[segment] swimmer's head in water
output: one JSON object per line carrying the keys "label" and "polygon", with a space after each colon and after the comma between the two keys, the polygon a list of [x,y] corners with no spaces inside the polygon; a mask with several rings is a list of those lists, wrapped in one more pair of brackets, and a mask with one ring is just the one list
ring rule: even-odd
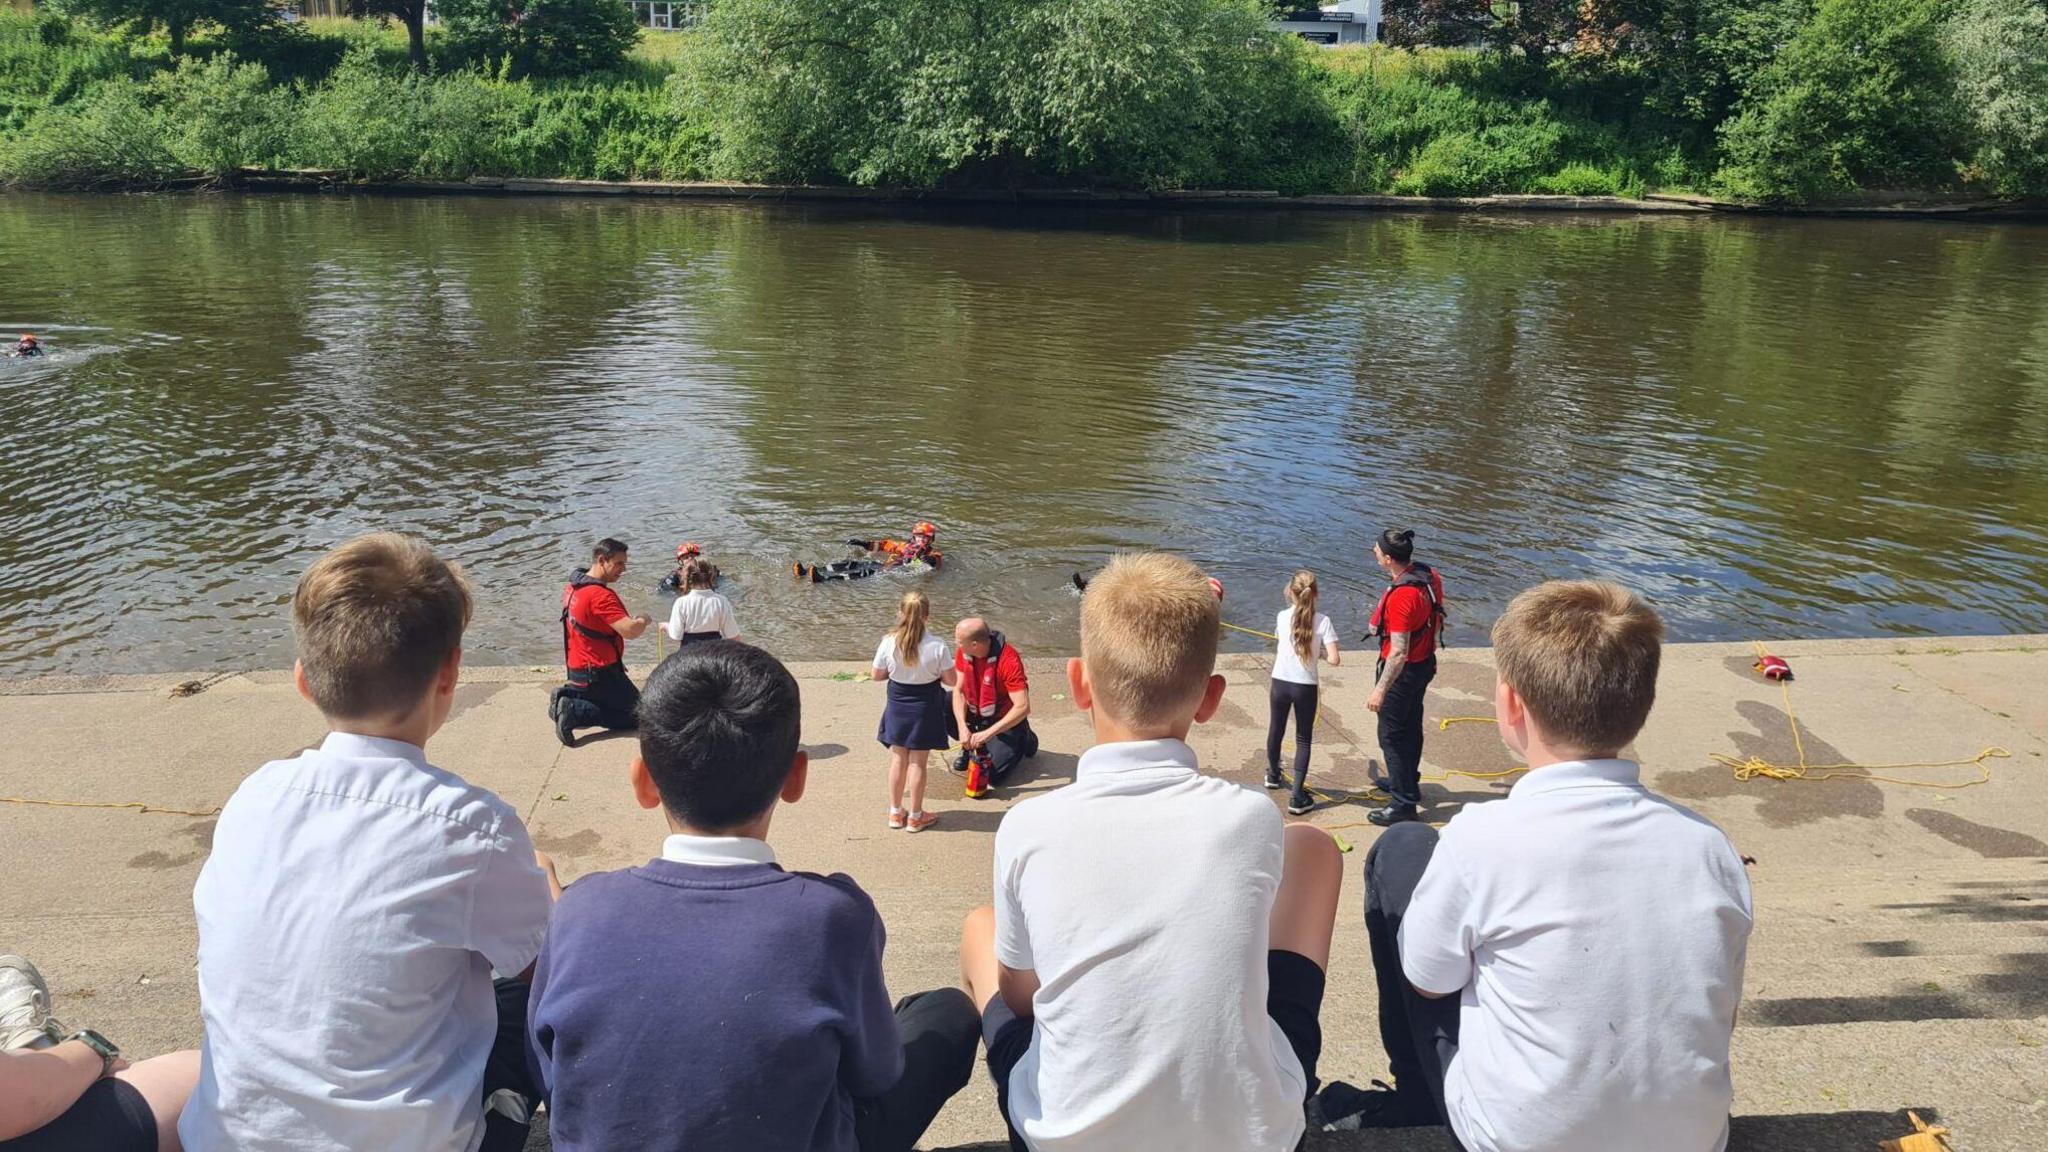
{"label": "swimmer's head in water", "polygon": [[676,559],[680,561],[701,555],[701,547],[694,542],[687,541],[678,545],[675,552]]}
{"label": "swimmer's head in water", "polygon": [[38,338],[32,334],[25,333],[20,335],[18,342],[19,345],[33,347],[39,344]]}
{"label": "swimmer's head in water", "polygon": [[935,538],[937,531],[936,525],[929,521],[921,521],[914,526],[912,534],[914,539],[921,538],[928,542]]}

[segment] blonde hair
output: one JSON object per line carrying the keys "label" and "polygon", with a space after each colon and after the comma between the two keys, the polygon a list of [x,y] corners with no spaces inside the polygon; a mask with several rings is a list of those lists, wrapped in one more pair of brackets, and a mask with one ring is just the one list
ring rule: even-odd
{"label": "blonde hair", "polygon": [[1515,689],[1548,739],[1560,749],[1585,754],[1617,752],[1635,738],[1654,704],[1664,623],[1646,600],[1627,588],[1605,581],[1552,581],[1523,591],[1513,599],[1492,629],[1495,663],[1500,679]]}
{"label": "blonde hair", "polygon": [[354,720],[404,715],[427,693],[444,663],[458,650],[472,611],[471,590],[458,567],[441,559],[420,539],[394,533],[376,533],[354,538],[316,561],[299,579],[292,600],[293,627],[299,659],[314,703],[329,717]]}
{"label": "blonde hair", "polygon": [[1294,607],[1290,638],[1296,654],[1304,664],[1314,664],[1314,620],[1317,608],[1318,588],[1316,577],[1310,570],[1300,570],[1291,579],[1286,590],[1287,600]]}
{"label": "blonde hair", "polygon": [[930,602],[923,591],[912,590],[905,593],[900,603],[898,621],[892,633],[895,640],[899,659],[906,664],[916,664],[925,635],[930,612]]}
{"label": "blonde hair", "polygon": [[1188,719],[1199,705],[1216,661],[1220,631],[1220,610],[1215,592],[1200,569],[1184,559],[1159,552],[1116,556],[1086,588],[1081,615],[1082,653],[1096,706],[1133,728],[1169,727]]}

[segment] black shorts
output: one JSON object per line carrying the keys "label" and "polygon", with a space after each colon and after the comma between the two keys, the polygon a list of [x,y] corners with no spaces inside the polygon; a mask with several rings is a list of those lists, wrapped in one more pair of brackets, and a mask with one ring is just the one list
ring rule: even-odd
{"label": "black shorts", "polygon": [[[1305,1074],[1306,1097],[1314,1097],[1319,1087],[1317,1072],[1322,1040],[1319,1017],[1326,986],[1326,972],[1313,961],[1297,953],[1276,949],[1268,952],[1269,987],[1266,1012],[1285,1035]],[[983,1014],[983,1037],[987,1053],[986,1060],[995,1083],[999,1105],[1007,1125],[1009,1121],[1008,1097],[1010,1075],[1030,1046],[1034,1030],[1032,1021],[1017,1017],[999,995],[992,999]],[[1024,1146],[1012,1127],[1009,1139],[1014,1150]]]}
{"label": "black shorts", "polygon": [[12,1140],[0,1141],[0,1152],[158,1152],[157,1125],[153,1113],[139,1091],[125,1081],[109,1077],[93,1084],[68,1110],[46,1126]]}

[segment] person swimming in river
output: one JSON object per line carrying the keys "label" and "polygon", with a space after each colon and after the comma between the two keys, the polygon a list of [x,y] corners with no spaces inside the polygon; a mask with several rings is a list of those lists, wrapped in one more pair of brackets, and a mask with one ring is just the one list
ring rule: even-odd
{"label": "person swimming in river", "polygon": [[46,353],[37,337],[33,334],[23,333],[19,338],[16,344],[10,347],[6,354],[10,358],[24,359],[44,356]]}
{"label": "person swimming in river", "polygon": [[679,544],[675,552],[675,568],[660,581],[660,590],[681,595],[689,588],[685,576],[685,568],[693,560],[709,571],[709,583],[704,587],[715,588],[719,581],[719,573],[716,566],[703,559],[701,547],[691,540]]}
{"label": "person swimming in river", "polygon": [[915,525],[908,541],[890,539],[870,540],[855,538],[847,540],[848,545],[871,554],[867,557],[809,565],[797,561],[793,566],[794,575],[816,582],[861,579],[894,569],[905,568],[916,570],[919,565],[928,570],[938,568],[944,559],[934,548],[937,529],[933,522],[923,521]]}

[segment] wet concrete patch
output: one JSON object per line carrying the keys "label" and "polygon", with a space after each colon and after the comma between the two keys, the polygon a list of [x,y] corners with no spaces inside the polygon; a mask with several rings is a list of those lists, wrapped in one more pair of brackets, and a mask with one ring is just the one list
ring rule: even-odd
{"label": "wet concrete patch", "polygon": [[[1692,771],[1665,772],[1656,779],[1656,788],[1675,799],[1695,800],[1751,795],[1758,800],[1757,814],[1769,828],[1795,827],[1833,816],[1880,817],[1886,808],[1883,790],[1860,769],[1831,773],[1832,779],[1803,781],[1737,780],[1731,767],[1715,762]],[[1801,746],[1808,765],[1841,764],[1851,759],[1801,722],[1795,743],[1791,723],[1784,710],[1759,701],[1738,701],[1734,710],[1752,730],[1729,732],[1734,754],[1738,759],[1757,758],[1787,767],[1799,763]]]}
{"label": "wet concrete patch", "polygon": [[507,685],[497,684],[465,683],[457,685],[448,720],[452,721],[468,711],[485,703],[504,689]]}
{"label": "wet concrete patch", "polygon": [[193,842],[195,850],[174,855],[165,851],[155,850],[139,854],[127,861],[127,867],[139,870],[163,871],[186,867],[202,861],[210,852],[217,819],[207,818],[189,823],[178,833]]}
{"label": "wet concrete patch", "polygon": [[555,835],[540,833],[533,835],[534,846],[540,851],[549,855],[573,858],[591,854],[599,850],[603,843],[603,837],[596,831],[589,828],[568,835]]}
{"label": "wet concrete patch", "polygon": [[1967,849],[1985,858],[2022,858],[2048,855],[2048,843],[2023,833],[1979,824],[1949,812],[1924,807],[1906,810],[1907,819],[1953,844]]}

